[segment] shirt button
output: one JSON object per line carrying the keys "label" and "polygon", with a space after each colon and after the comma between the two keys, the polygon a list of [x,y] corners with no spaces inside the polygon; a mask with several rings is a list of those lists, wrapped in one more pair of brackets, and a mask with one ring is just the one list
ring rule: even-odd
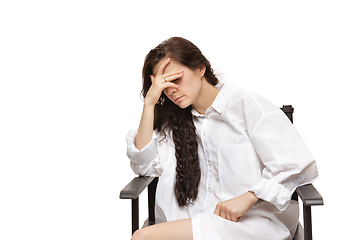
{"label": "shirt button", "polygon": [[156,165],[156,161],[152,161],[154,162],[151,164]]}

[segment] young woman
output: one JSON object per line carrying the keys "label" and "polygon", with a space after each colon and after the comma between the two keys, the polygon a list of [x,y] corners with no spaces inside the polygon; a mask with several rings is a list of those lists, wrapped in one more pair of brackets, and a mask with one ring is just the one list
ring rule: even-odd
{"label": "young woman", "polygon": [[143,69],[143,85],[144,107],[138,130],[130,131],[127,137],[128,153],[133,171],[138,175],[159,177],[156,196],[156,220],[158,224],[136,231],[132,239],[201,240],[240,239],[279,240],[292,238],[296,230],[299,214],[297,202],[291,200],[292,193],[298,186],[313,182],[317,177],[316,163],[298,133],[282,111],[259,95],[239,89],[230,83],[220,84],[208,61],[194,44],[182,38],[174,37],[165,41],[150,51],[146,57]]}

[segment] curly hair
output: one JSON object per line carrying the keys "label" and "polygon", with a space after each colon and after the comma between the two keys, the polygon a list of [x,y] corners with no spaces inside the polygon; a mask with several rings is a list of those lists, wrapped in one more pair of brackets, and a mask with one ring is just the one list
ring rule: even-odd
{"label": "curly hair", "polygon": [[[201,177],[201,173],[198,152],[198,144],[195,127],[191,111],[192,107],[191,105],[183,109],[172,102],[163,92],[155,106],[155,111],[154,130],[161,132],[166,136],[172,133],[172,138],[175,145],[175,155],[177,160],[176,169],[175,195],[180,207],[192,204],[196,199],[198,195],[198,189]],[[201,66],[205,66],[206,70],[204,76],[209,83],[215,86],[219,82],[214,73],[210,63],[204,56],[198,47],[189,41],[183,38],[177,37],[173,37],[163,42],[149,52],[145,59],[142,73],[143,81],[143,85],[142,94],[144,99],[152,83],[150,77],[153,73],[154,68],[163,58],[169,58],[193,70],[197,69]]]}

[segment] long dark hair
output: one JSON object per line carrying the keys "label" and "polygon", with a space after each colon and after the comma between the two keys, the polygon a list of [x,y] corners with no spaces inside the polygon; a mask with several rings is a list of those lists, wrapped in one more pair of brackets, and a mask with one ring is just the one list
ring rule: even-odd
{"label": "long dark hair", "polygon": [[[192,106],[182,109],[175,104],[162,93],[155,107],[155,114],[154,129],[161,132],[166,136],[171,133],[175,146],[175,155],[177,160],[176,173],[175,194],[180,207],[186,206],[194,202],[198,195],[198,190],[201,174],[198,152],[198,143],[192,113],[191,114]],[[145,58],[142,75],[143,77],[143,85],[142,94],[144,99],[152,83],[149,75],[155,75],[153,72],[154,67],[164,58],[169,58],[193,70],[197,69],[201,66],[205,66],[206,70],[204,76],[209,83],[215,86],[219,82],[214,73],[210,63],[193,43],[183,38],[177,37],[173,37],[163,42],[149,52]]]}

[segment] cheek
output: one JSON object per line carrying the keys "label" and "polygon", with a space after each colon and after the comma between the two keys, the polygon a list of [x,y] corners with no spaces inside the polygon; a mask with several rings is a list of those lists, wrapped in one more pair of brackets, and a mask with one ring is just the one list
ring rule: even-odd
{"label": "cheek", "polygon": [[166,96],[167,97],[169,98],[169,93],[168,95],[169,91],[167,88],[163,90],[163,92]]}
{"label": "cheek", "polygon": [[189,90],[193,96],[193,97],[197,97],[199,94],[201,90],[202,85],[200,80],[196,79],[192,79],[191,86],[190,84]]}
{"label": "cheek", "polygon": [[191,75],[189,76],[188,77],[183,79],[182,84],[183,82],[183,87],[188,91],[192,92],[196,92],[199,86],[198,87],[200,80],[198,82],[198,78],[197,80],[196,76]]}

